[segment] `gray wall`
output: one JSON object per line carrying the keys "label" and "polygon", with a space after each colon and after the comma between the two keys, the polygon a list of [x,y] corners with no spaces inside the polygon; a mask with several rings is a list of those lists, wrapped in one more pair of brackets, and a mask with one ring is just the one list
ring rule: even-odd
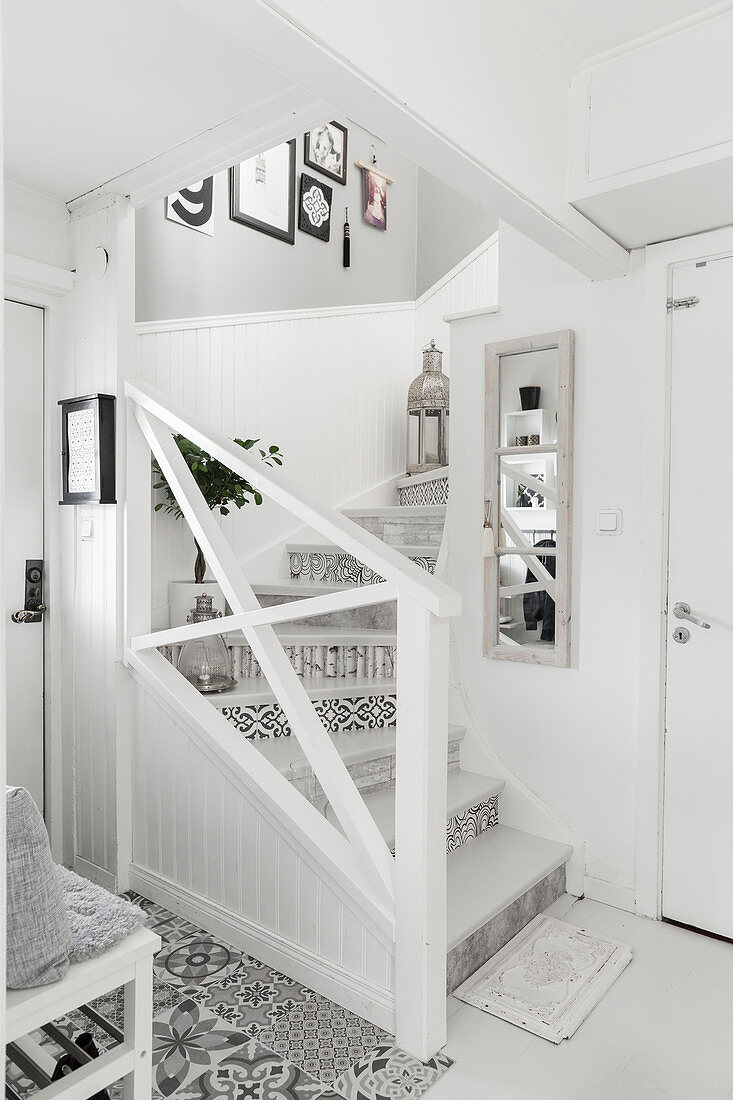
{"label": "gray wall", "polygon": [[417,196],[416,296],[420,295],[490,236],[498,229],[498,219],[484,208],[478,206],[426,171],[418,169]]}
{"label": "gray wall", "polygon": [[[296,229],[295,246],[284,243],[229,219],[228,173],[221,173],[215,177],[215,232],[213,238],[166,220],[162,199],[138,211],[136,222],[136,318],[140,321],[410,300],[415,299],[417,199],[417,167],[353,123],[348,123],[348,173],[346,186],[334,183],[331,239],[328,244]],[[375,143],[379,163],[397,181],[388,188],[387,232],[366,225],[361,218],[361,172],[354,164],[355,159],[370,160],[370,144]],[[342,265],[343,208],[348,205],[352,240],[352,266],[345,270]],[[331,184],[303,164],[303,134],[296,135],[296,203],[302,169]]]}

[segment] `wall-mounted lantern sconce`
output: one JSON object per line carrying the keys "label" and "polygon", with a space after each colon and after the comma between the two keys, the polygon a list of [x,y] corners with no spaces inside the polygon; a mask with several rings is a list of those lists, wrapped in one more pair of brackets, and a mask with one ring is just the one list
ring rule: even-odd
{"label": "wall-mounted lantern sconce", "polygon": [[60,401],[62,413],[62,499],[59,504],[70,505],[90,503],[115,504],[115,397],[107,394],[94,394]]}

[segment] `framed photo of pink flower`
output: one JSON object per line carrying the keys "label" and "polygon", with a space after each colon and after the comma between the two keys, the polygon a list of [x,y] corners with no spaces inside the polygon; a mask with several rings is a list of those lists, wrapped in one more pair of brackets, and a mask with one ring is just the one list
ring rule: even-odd
{"label": "framed photo of pink flower", "polygon": [[387,179],[378,172],[362,167],[363,189],[363,216],[366,223],[380,230],[387,230]]}

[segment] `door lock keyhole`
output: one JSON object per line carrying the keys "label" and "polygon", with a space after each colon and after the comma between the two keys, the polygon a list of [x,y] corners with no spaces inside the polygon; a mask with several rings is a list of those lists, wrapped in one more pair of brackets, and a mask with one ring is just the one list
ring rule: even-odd
{"label": "door lock keyhole", "polygon": [[690,639],[690,631],[685,627],[677,627],[673,632],[672,636],[674,641],[680,644],[686,644]]}

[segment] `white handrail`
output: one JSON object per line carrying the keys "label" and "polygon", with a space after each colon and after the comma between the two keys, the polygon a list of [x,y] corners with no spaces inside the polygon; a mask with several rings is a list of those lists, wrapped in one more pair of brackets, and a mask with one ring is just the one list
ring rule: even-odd
{"label": "white handrail", "polygon": [[139,380],[125,382],[125,394],[140,407],[150,413],[176,432],[184,435],[248,481],[271,500],[336,544],[439,618],[451,617],[460,613],[460,595],[440,580],[420,569],[402,555],[337,511],[318,502],[306,492],[289,484],[284,475],[248,458],[247,452],[222,433],[206,426],[202,420],[171,401],[152,386]]}
{"label": "white handrail", "polygon": [[132,638],[130,642],[130,648],[136,651],[168,645],[182,644],[190,640],[231,632],[253,626],[284,623],[341,610],[369,606],[395,600],[398,594],[393,585],[384,582],[374,585],[359,587],[344,592],[330,593],[319,596],[272,606],[235,615],[230,615],[199,623],[176,627]]}

